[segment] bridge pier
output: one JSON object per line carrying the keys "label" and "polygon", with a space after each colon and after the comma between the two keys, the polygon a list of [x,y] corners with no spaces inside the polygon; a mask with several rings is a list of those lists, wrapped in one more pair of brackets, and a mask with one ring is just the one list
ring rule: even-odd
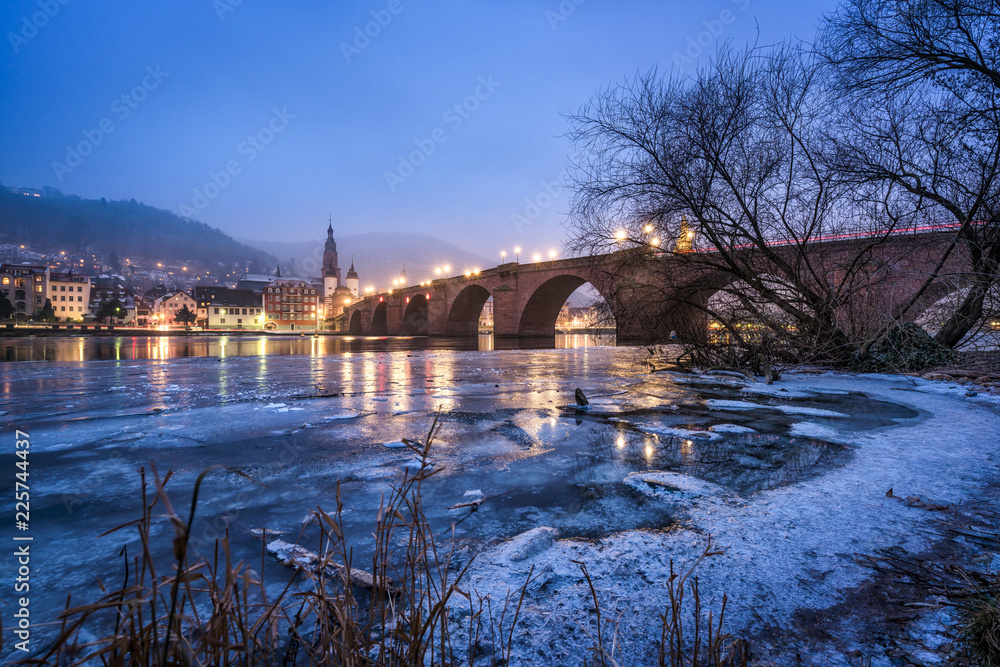
{"label": "bridge pier", "polygon": [[517,289],[506,285],[502,285],[494,289],[493,294],[494,338],[514,338],[519,337],[520,313],[518,294]]}
{"label": "bridge pier", "polygon": [[403,305],[399,297],[394,296],[386,301],[386,331],[385,335],[392,336],[397,336],[402,335],[403,317]]}
{"label": "bridge pier", "polygon": [[427,327],[427,332],[428,336],[438,336],[459,335],[449,333],[447,289],[435,285],[434,292],[429,292],[430,298],[427,303],[427,314],[428,318]]}

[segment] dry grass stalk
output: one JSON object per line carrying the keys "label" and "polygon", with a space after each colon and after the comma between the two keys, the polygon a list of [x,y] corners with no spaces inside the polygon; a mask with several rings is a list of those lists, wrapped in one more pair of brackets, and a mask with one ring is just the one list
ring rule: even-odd
{"label": "dry grass stalk", "polygon": [[[439,425],[436,418],[424,444],[407,443],[422,461],[418,471],[406,474],[381,503],[373,531],[375,546],[369,570],[353,567],[353,551],[345,538],[339,485],[332,514],[317,508],[313,520],[320,530],[318,551],[298,547],[294,576],[272,596],[262,578],[242,561],[233,561],[228,534],[215,542],[211,555],[195,557],[189,542],[201,483],[214,468],[199,474],[187,519],[181,519],[171,505],[166,489],[172,475],[159,476],[154,467],[151,480],[142,470],[142,516],[111,531],[137,530],[142,552],[132,557],[123,549],[124,579],[120,588],[108,590],[101,584],[101,598],[90,604],[73,606],[68,599],[57,636],[48,649],[20,664],[71,667],[84,664],[161,667],[174,666],[336,665],[366,667],[509,665],[515,657],[518,626],[534,567],[519,590],[508,591],[502,602],[459,587],[474,560],[455,566],[455,540],[448,552],[440,552],[422,505],[422,484],[437,472],[429,462],[430,449]],[[744,647],[722,631],[725,603],[716,623],[710,613],[704,624],[696,580],[688,584],[693,569],[713,552],[708,548],[683,576],[672,574],[667,586],[670,602],[662,620],[661,667],[734,667],[747,664],[736,655]],[[615,667],[618,621],[605,621],[586,564],[580,563],[598,612],[593,664]],[[153,538],[155,525],[165,519],[174,527],[169,571],[163,572]],[[686,585],[694,599],[694,639],[690,643],[681,619]],[[460,612],[461,626],[451,619],[456,594],[468,602],[468,616]],[[268,535],[264,532],[259,572],[263,572],[268,558]]]}

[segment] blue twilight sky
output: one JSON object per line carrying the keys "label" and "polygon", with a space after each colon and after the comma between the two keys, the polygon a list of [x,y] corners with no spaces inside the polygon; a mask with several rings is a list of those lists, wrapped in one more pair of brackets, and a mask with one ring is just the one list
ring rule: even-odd
{"label": "blue twilight sky", "polygon": [[821,14],[833,10],[837,0],[709,0],[699,1],[578,0],[467,2],[451,0],[372,0],[364,2],[229,0],[138,2],[130,0],[4,0],[0,5],[0,147],[0,182],[7,186],[52,187],[83,197],[137,200],[196,218],[238,237],[271,240],[312,240],[324,232],[330,212],[338,235],[370,231],[427,232],[489,257],[519,244],[528,252],[561,246],[570,194],[558,186],[572,153],[565,118],[600,88],[653,65],[694,69],[685,56],[711,53],[720,40],[771,42],[792,35],[811,40]]}

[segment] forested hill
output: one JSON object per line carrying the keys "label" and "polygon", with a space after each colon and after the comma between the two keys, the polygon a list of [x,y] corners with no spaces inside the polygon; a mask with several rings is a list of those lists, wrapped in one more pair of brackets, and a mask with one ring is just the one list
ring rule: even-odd
{"label": "forested hill", "polygon": [[278,260],[267,252],[239,243],[219,230],[202,223],[182,218],[169,211],[148,206],[134,201],[113,201],[84,199],[47,188],[39,196],[16,194],[7,187],[0,186],[0,243],[23,244],[38,252],[66,252],[79,255],[96,254],[100,257],[108,257],[113,251],[119,258],[132,258],[133,263],[152,263],[189,264],[211,270],[221,267],[228,268],[245,263],[261,271],[274,267]]}

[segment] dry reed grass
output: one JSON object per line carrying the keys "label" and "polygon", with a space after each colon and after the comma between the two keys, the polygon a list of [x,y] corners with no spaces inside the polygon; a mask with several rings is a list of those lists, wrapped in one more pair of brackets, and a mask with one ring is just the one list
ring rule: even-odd
{"label": "dry reed grass", "polygon": [[[192,558],[189,541],[202,482],[215,468],[205,469],[197,479],[187,519],[176,514],[166,491],[172,474],[142,473],[142,516],[111,531],[137,530],[142,552],[131,557],[123,549],[124,579],[120,587],[109,591],[102,583],[98,601],[74,607],[68,599],[57,636],[45,651],[20,663],[29,665],[186,666],[326,665],[395,667],[400,666],[515,665],[521,616],[533,568],[522,586],[498,601],[460,587],[474,559],[457,566],[454,538],[448,551],[441,552],[423,509],[421,487],[436,471],[427,460],[440,423],[435,418],[424,444],[406,443],[421,459],[421,469],[404,477],[382,501],[375,520],[374,549],[369,572],[353,566],[353,552],[345,536],[339,486],[334,512],[316,509],[314,519],[320,530],[319,549],[295,561],[297,571],[277,594],[269,596],[264,579],[232,554],[228,535],[216,541],[211,556]],[[725,600],[717,621],[703,616],[694,568],[713,552],[707,550],[683,575],[673,574],[665,585],[669,600],[661,617],[659,664],[663,667],[733,667],[746,665],[746,645],[722,632]],[[599,613],[594,647],[578,656],[582,664],[615,666],[617,622],[604,622],[590,573],[580,562]],[[160,570],[161,545],[154,543],[155,525],[165,520],[173,527],[169,572]],[[693,616],[691,627],[683,622],[686,607]],[[466,600],[455,615],[455,595]],[[261,552],[261,574],[266,560],[266,545]],[[615,633],[609,645],[604,642],[609,631]],[[685,605],[685,590],[691,595],[691,605]]]}

